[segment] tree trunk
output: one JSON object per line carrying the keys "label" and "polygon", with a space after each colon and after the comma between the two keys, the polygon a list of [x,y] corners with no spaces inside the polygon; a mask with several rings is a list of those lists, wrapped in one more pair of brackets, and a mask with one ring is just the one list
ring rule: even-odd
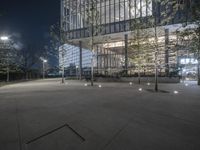
{"label": "tree trunk", "polygon": [[92,38],[92,52],[91,65],[91,86],[95,85],[93,84],[94,80],[94,64],[93,66],[94,62],[94,55],[93,57],[94,53],[93,48],[94,48],[93,43],[93,35]]}
{"label": "tree trunk", "polygon": [[156,64],[155,69],[155,90],[157,93],[158,89],[158,68]]}
{"label": "tree trunk", "polygon": [[197,60],[198,61],[197,68],[198,82],[199,87],[200,85],[200,34],[199,32],[198,39],[199,40],[198,47]]}
{"label": "tree trunk", "polygon": [[62,79],[61,83],[64,83],[65,82],[64,77],[64,50],[62,45]]}
{"label": "tree trunk", "polygon": [[28,71],[26,71],[25,74],[25,79],[28,80]]}
{"label": "tree trunk", "polygon": [[198,71],[198,84],[200,87],[200,61],[198,57],[198,63],[197,67]]}
{"label": "tree trunk", "polygon": [[93,54],[94,50],[93,52],[94,46],[94,1],[92,1],[92,29],[91,33],[92,37],[92,43],[91,44],[92,52],[91,67],[91,86],[93,86],[94,78],[94,66],[93,65],[94,61]]}
{"label": "tree trunk", "polygon": [[92,53],[91,66],[91,86],[95,85],[93,84],[94,80],[94,72],[93,61],[94,63],[93,58],[93,51]]}
{"label": "tree trunk", "polygon": [[141,75],[140,66],[139,64],[138,75],[138,84],[142,83],[141,82]]}

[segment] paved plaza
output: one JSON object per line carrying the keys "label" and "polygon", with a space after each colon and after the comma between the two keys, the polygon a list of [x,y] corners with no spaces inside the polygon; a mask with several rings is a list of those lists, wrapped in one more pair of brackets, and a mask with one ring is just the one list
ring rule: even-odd
{"label": "paved plaza", "polygon": [[200,88],[194,82],[190,82],[177,84],[159,84],[160,91],[156,93],[152,90],[155,86],[152,84],[142,83],[142,85],[126,83],[95,83],[95,87],[91,87],[90,84],[84,81],[68,81],[64,84],[60,84],[60,79],[47,79],[7,85],[0,88],[0,150],[200,150]]}

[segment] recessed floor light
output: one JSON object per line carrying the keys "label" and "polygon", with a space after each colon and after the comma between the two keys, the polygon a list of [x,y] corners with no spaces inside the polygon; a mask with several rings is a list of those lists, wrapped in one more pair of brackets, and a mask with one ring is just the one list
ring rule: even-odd
{"label": "recessed floor light", "polygon": [[178,94],[179,92],[178,91],[174,91],[174,94]]}
{"label": "recessed floor light", "polygon": [[143,89],[141,88],[137,89],[141,92]]}

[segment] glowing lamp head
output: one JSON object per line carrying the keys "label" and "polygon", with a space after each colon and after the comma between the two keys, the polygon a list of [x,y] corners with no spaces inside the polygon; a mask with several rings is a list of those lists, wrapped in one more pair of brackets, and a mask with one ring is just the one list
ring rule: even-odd
{"label": "glowing lamp head", "polygon": [[44,59],[43,62],[46,63],[48,61]]}
{"label": "glowing lamp head", "polygon": [[2,36],[0,39],[3,41],[7,41],[9,38],[6,36]]}

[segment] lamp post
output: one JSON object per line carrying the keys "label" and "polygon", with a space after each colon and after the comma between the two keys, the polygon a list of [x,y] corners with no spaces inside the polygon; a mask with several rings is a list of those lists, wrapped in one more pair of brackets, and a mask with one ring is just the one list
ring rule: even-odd
{"label": "lamp post", "polygon": [[[8,52],[7,54],[7,64],[6,71],[7,77],[6,81],[9,82],[10,78],[9,80],[10,76],[9,78],[10,74],[9,76],[10,72],[9,69],[10,71],[9,67],[9,63]],[[10,39],[6,36],[1,36],[0,38],[3,42],[3,44],[6,44],[4,43]]]}
{"label": "lamp post", "polygon": [[45,63],[47,63],[47,60],[45,59],[42,60],[43,64],[43,80],[45,77]]}

